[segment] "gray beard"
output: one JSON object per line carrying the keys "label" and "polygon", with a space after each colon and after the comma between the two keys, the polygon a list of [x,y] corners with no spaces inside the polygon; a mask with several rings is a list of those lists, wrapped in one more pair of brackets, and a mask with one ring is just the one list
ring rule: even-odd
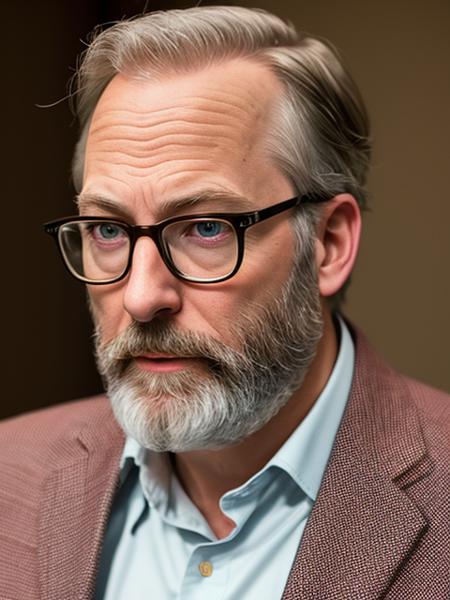
{"label": "gray beard", "polygon": [[[252,306],[239,315],[231,329],[237,350],[205,335],[177,330],[168,320],[156,319],[147,323],[134,322],[111,342],[101,343],[101,330],[96,328],[95,340],[98,369],[104,380],[115,416],[125,433],[150,450],[180,452],[204,449],[217,449],[238,443],[268,423],[301,386],[316,352],[324,327],[314,263],[313,248],[294,269],[280,296],[264,306]],[[146,372],[136,367],[133,358],[146,353],[175,355],[202,359],[203,370],[191,369],[167,373]]]}

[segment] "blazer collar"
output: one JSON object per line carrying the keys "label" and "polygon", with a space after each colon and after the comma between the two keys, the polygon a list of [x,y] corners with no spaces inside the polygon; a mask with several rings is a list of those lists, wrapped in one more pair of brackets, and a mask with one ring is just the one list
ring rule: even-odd
{"label": "blazer collar", "polygon": [[108,400],[104,399],[95,404],[95,410],[91,409],[67,442],[63,458],[55,468],[46,482],[42,497],[38,537],[38,552],[41,598],[47,600],[64,600],[92,598],[97,565],[103,537],[112,501],[118,482],[119,463],[124,441],[123,435],[113,416]]}
{"label": "blazer collar", "polygon": [[317,500],[309,519],[282,600],[291,600],[298,598],[357,598],[367,600],[381,597],[413,546],[425,532],[428,523],[419,509],[408,496],[408,488],[431,471],[432,465],[427,453],[416,410],[409,398],[403,380],[381,361],[361,333],[356,332],[356,359],[354,379],[348,403],[319,492]]}

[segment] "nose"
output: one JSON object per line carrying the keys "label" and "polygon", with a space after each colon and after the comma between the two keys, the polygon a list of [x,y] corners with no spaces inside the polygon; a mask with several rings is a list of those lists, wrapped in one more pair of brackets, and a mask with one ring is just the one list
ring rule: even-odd
{"label": "nose", "polygon": [[133,320],[141,322],[148,322],[157,317],[167,316],[176,314],[181,308],[182,304],[181,292],[182,282],[172,274],[164,263],[153,240],[149,238],[140,238],[136,243],[134,249],[131,268],[127,279],[123,302],[125,310],[129,313]]}

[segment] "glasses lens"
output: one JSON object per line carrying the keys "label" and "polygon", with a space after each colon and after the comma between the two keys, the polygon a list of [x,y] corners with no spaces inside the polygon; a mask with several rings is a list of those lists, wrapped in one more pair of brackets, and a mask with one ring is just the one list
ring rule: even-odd
{"label": "glasses lens", "polygon": [[130,241],[127,231],[118,223],[106,221],[76,221],[61,226],[58,233],[60,246],[67,265],[71,272],[77,277],[87,281],[106,282],[117,278],[125,271],[128,262],[130,247]]}
{"label": "glasses lens", "polygon": [[198,218],[190,220],[184,220],[169,225],[164,229],[163,238],[166,250],[170,256],[174,266],[181,274],[194,280],[209,281],[224,277],[231,273],[235,268],[238,258],[238,240],[233,226],[227,221],[219,219]]}

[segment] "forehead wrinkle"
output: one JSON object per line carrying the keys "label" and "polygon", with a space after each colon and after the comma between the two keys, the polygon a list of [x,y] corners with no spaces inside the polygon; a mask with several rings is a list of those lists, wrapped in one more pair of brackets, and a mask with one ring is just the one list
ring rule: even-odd
{"label": "forehead wrinkle", "polygon": [[208,104],[213,103],[220,106],[225,105],[240,112],[247,114],[248,103],[243,98],[244,93],[254,100],[254,94],[244,88],[236,86],[239,92],[235,94],[220,89],[210,88],[202,88],[209,94],[205,96],[198,93],[189,95],[178,96],[176,103],[167,106],[167,99],[164,99],[164,105],[153,106],[150,111],[147,104],[141,108],[114,108],[114,100],[105,101],[101,113],[94,114],[94,120],[103,120],[107,114],[113,115],[117,113],[122,116],[135,117],[141,121],[143,117],[151,117],[155,114],[161,114],[163,122],[167,117],[166,113],[177,112],[181,109],[194,111],[201,110],[222,115],[222,111],[205,106]]}
{"label": "forehead wrinkle", "polygon": [[[176,133],[172,131],[160,134],[155,138],[149,140],[147,135],[143,135],[138,138],[130,135],[119,135],[120,142],[126,142],[135,143],[142,147],[147,147],[177,145],[183,146],[193,142],[199,145],[208,147],[218,145],[213,141],[216,139],[227,139],[230,137],[219,133],[215,131],[212,135],[202,132],[180,132]],[[96,142],[100,144],[104,142],[111,142],[111,135],[105,135],[103,136],[96,136]],[[180,137],[190,141],[181,141]],[[102,151],[108,151],[108,149],[102,149]],[[224,127],[218,126],[219,130]],[[111,131],[112,127],[107,130]],[[171,142],[172,138],[175,141]],[[169,141],[163,142],[165,140]]]}
{"label": "forehead wrinkle", "polygon": [[144,136],[146,131],[174,125],[188,126],[197,126],[200,120],[203,126],[217,126],[218,122],[224,118],[234,121],[238,124],[242,124],[242,119],[236,115],[229,113],[224,114],[223,111],[215,110],[206,107],[198,108],[181,109],[188,113],[184,119],[178,116],[180,110],[172,109],[170,112],[176,115],[176,118],[161,117],[159,111],[146,112],[147,119],[145,121],[141,118],[133,122],[122,120],[127,116],[125,111],[115,111],[116,116],[120,118],[120,121],[114,117],[116,121],[111,123],[108,113],[104,113],[101,117],[94,119],[90,127],[89,136],[98,135],[98,132],[114,129],[133,129],[135,135],[139,135],[139,131],[142,130]]}
{"label": "forehead wrinkle", "polygon": [[242,112],[248,115],[249,110],[247,109],[257,110],[263,107],[267,102],[262,102],[262,98],[253,90],[247,89],[247,86],[228,84],[227,89],[216,89],[212,88],[208,90],[211,95],[207,98],[208,101],[221,106],[225,105]]}
{"label": "forehead wrinkle", "polygon": [[[211,90],[207,97],[193,97],[191,102],[186,105],[183,103],[170,106],[146,108],[138,111],[134,110],[118,109],[104,107],[102,111],[96,113],[90,127],[90,136],[102,131],[109,131],[114,128],[125,128],[132,129],[135,137],[144,136],[150,131],[162,127],[178,126],[197,127],[200,120],[203,127],[216,126],[225,119],[230,123],[236,121],[237,129],[242,128],[243,124],[251,120],[250,108],[257,118],[258,113],[264,112],[263,108],[256,103],[253,97],[249,95],[249,100],[242,98],[242,94],[233,94],[218,90]],[[179,116],[180,109],[184,114],[183,118]]]}
{"label": "forehead wrinkle", "polygon": [[[213,141],[203,140],[200,142],[192,139],[184,141],[168,141],[168,139],[159,139],[146,142],[142,142],[137,145],[132,143],[127,148],[99,148],[90,152],[90,158],[102,160],[101,156],[113,158],[116,157],[126,164],[129,159],[135,160],[138,166],[145,166],[140,163],[152,165],[154,161],[159,162],[166,159],[167,154],[171,155],[173,150],[179,150],[182,152],[187,149],[189,150],[189,158],[194,159],[200,159],[205,158],[204,150],[208,149],[225,148],[227,143],[233,140],[225,136],[215,136]],[[160,156],[153,155],[156,151]]]}
{"label": "forehead wrinkle", "polygon": [[[210,172],[210,161],[202,155],[196,156],[191,153],[189,157],[175,158],[171,157],[168,161],[165,156],[161,153],[154,157],[144,157],[140,160],[127,153],[117,152],[111,151],[108,156],[117,158],[120,163],[121,168],[125,168],[131,174],[137,177],[144,178],[151,178],[155,176],[154,172],[149,172],[149,169],[155,169],[160,166],[164,166],[168,167],[169,164],[176,168],[178,164],[183,167],[183,171],[187,170],[191,170],[190,163],[205,163],[204,172]],[[108,170],[111,165],[110,161],[101,158],[97,158],[95,162],[100,165],[104,164]],[[100,156],[105,154],[102,150]],[[116,180],[122,182],[118,177]]]}
{"label": "forehead wrinkle", "polygon": [[131,184],[130,186],[130,182],[125,181],[120,177],[110,173],[108,173],[108,180],[117,182],[119,184],[128,188],[128,189],[131,194],[133,190]]}
{"label": "forehead wrinkle", "polygon": [[211,95],[208,99],[217,104],[231,106],[243,112],[249,116],[252,112],[257,118],[261,115],[270,112],[276,96],[275,92],[278,81],[275,82],[275,87],[272,80],[269,86],[265,79],[254,80],[251,86],[246,81],[244,85],[241,81],[236,83],[228,80],[225,88],[206,88]]}
{"label": "forehead wrinkle", "polygon": [[[139,127],[145,117],[150,121],[155,118],[155,115],[160,115],[161,123],[167,122],[167,115],[173,113],[178,114],[180,110],[193,113],[199,111],[219,116],[223,116],[223,111],[218,107],[225,105],[239,112],[247,114],[246,105],[248,104],[243,101],[241,103],[243,106],[238,105],[226,100],[222,100],[211,98],[205,98],[199,99],[197,96],[198,106],[191,103],[184,105],[179,104],[168,107],[154,107],[150,108],[147,106],[140,110],[133,110],[122,108],[112,109],[114,108],[103,108],[101,113],[94,114],[93,123],[104,120],[110,117],[115,118],[116,116],[123,117],[127,117],[131,120],[136,118],[136,127]],[[212,108],[205,103],[212,103],[219,105],[217,108]],[[149,124],[144,122],[144,127]]]}
{"label": "forehead wrinkle", "polygon": [[122,164],[141,168],[157,166],[163,161],[176,162],[183,157],[187,160],[204,160],[209,163],[212,157],[210,150],[222,152],[234,145],[238,149],[243,147],[243,137],[246,144],[249,137],[247,130],[242,127],[235,127],[226,117],[222,122],[205,125],[199,122],[193,123],[189,122],[187,127],[176,130],[176,123],[166,123],[155,131],[149,131],[140,129],[137,137],[125,126],[105,126],[102,133],[93,134],[88,141],[87,152],[89,159],[107,164],[107,160],[117,159]]}
{"label": "forehead wrinkle", "polygon": [[[158,106],[150,112],[146,109],[119,110],[114,108],[114,97],[103,106],[103,112],[97,113],[98,118],[91,124],[90,141],[111,143],[111,138],[117,137],[117,141],[130,143],[124,150],[138,160],[146,160],[147,152],[158,152],[170,147],[182,149],[183,141],[180,145],[180,138],[184,138],[186,145],[190,143],[199,147],[218,147],[222,144],[227,144],[228,139],[232,142],[237,140],[241,149],[249,149],[258,136],[258,132],[261,115],[264,111],[261,102],[256,102],[247,85],[233,85],[231,91],[204,85],[201,89],[203,96],[188,94],[172,106]],[[187,115],[183,118],[179,118],[180,104],[182,111]],[[172,130],[178,126],[180,130],[175,133]],[[178,146],[173,146],[175,135]],[[244,113],[246,118],[242,119],[240,113]],[[218,110],[218,106],[226,110]],[[198,132],[200,126],[202,131]]]}
{"label": "forehead wrinkle", "polygon": [[165,186],[168,184],[173,184],[174,181],[178,179],[185,179],[188,174],[191,178],[192,175],[201,176],[207,176],[207,177],[211,175],[211,171],[209,167],[203,167],[191,165],[188,169],[184,169],[182,173],[176,168],[172,170],[168,169],[160,171],[155,173],[155,179],[158,185]]}
{"label": "forehead wrinkle", "polygon": [[138,158],[146,157],[148,153],[177,148],[184,150],[186,146],[191,146],[194,152],[199,149],[218,148],[240,140],[247,134],[247,129],[240,120],[236,119],[231,115],[222,115],[218,113],[217,118],[212,121],[205,119],[203,114],[197,114],[197,120],[178,119],[148,126],[141,124],[136,128],[128,123],[105,123],[95,129],[90,133],[86,149],[87,153],[117,151],[118,143],[124,146],[119,150]]}

